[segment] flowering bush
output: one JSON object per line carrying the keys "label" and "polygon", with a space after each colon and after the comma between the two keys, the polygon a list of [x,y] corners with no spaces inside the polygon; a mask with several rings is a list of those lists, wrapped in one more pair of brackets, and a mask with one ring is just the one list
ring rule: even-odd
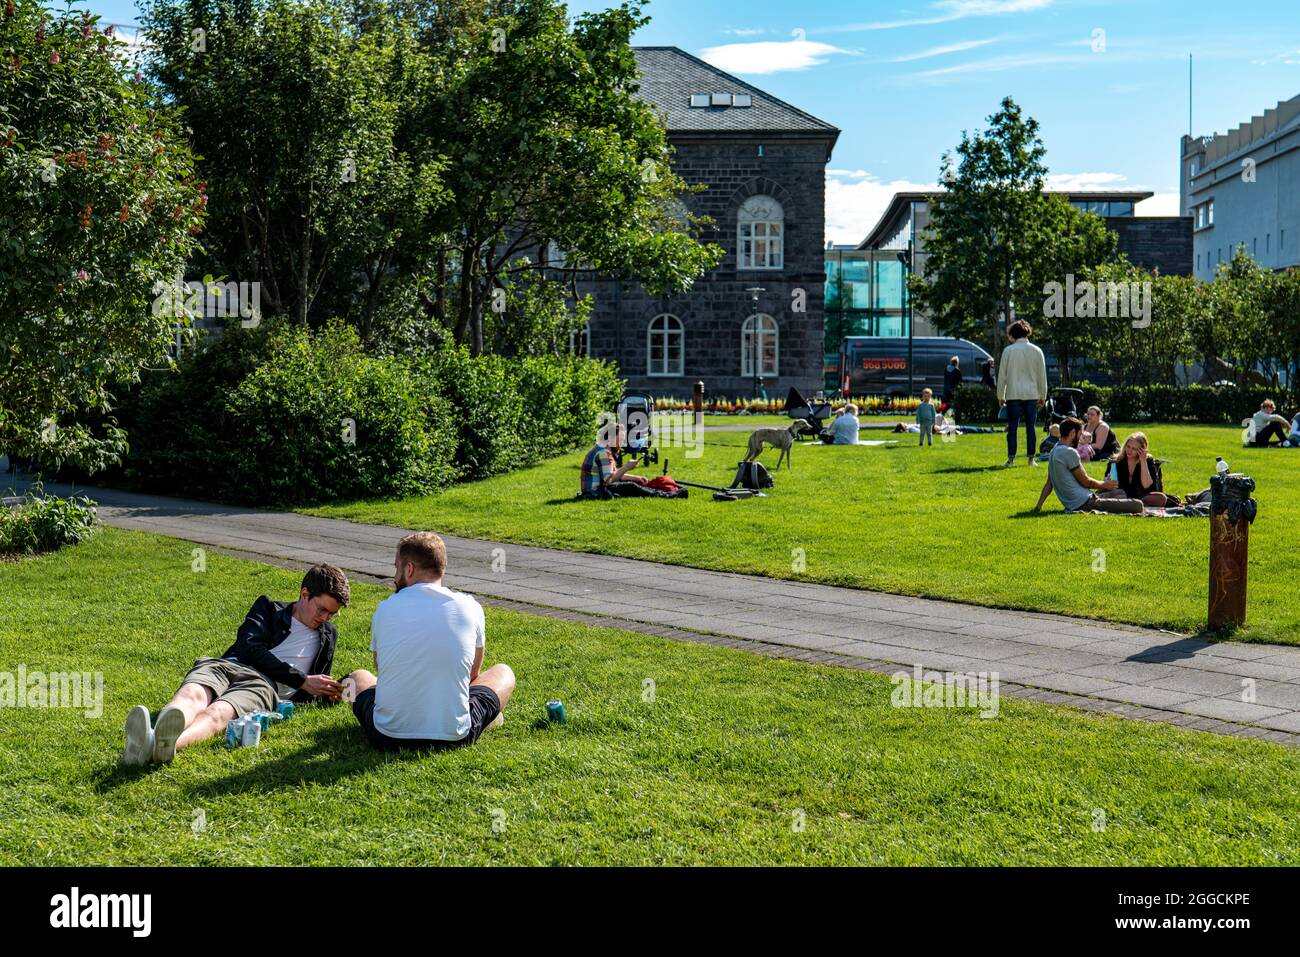
{"label": "flowering bush", "polygon": [[111,406],[110,382],[131,380],[143,365],[163,362],[173,320],[151,310],[154,284],[178,273],[195,247],[206,201],[204,185],[193,178],[191,157],[173,113],[160,107],[131,71],[123,44],[96,28],[97,19],[79,10],[45,10],[39,0],[5,0],[0,8],[0,245],[0,367],[0,452],[96,468],[113,461],[124,448],[124,436],[108,420],[97,432],[72,416],[79,412],[103,413]]}

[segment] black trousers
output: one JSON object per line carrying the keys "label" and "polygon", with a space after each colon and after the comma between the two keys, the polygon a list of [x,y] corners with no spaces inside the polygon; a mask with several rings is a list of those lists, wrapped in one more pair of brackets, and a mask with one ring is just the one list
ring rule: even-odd
{"label": "black trousers", "polygon": [[1257,433],[1254,443],[1257,446],[1268,446],[1271,438],[1276,437],[1281,442],[1287,440],[1288,434],[1287,430],[1279,423],[1275,422],[1271,422],[1262,432]]}

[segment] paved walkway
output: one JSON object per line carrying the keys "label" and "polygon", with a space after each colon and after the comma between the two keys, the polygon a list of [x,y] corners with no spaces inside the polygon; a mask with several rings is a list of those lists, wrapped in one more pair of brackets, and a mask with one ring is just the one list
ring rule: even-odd
{"label": "paved walkway", "polygon": [[[1157,630],[1108,625],[1056,615],[1012,611],[527,546],[445,536],[449,557],[448,585],[477,594],[489,603],[596,624],[606,624],[673,638],[742,648],[768,655],[889,673],[916,665],[942,672],[997,672],[1004,694],[1227,734],[1300,744],[1300,647],[1205,642]],[[292,568],[328,560],[363,578],[389,579],[395,543],[404,530],[329,519],[77,487],[100,503],[99,516],[108,525],[151,531]],[[48,490],[67,495],[68,486],[49,485]]]}

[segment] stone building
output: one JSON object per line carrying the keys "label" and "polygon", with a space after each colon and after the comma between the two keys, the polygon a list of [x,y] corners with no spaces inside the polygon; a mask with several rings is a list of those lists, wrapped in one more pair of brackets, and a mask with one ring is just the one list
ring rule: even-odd
{"label": "stone building", "polygon": [[839,133],[838,129],[675,47],[637,47],[635,52],[642,77],[638,95],[661,113],[674,154],[674,169],[690,185],[702,184],[708,189],[682,197],[691,214],[714,220],[699,238],[726,248],[726,258],[685,292],[665,297],[651,297],[636,282],[605,278],[579,285],[595,299],[585,345],[591,357],[614,360],[631,387],[664,396],[688,396],[699,379],[713,396],[750,396],[758,383],[771,396],[783,396],[791,384],[806,390],[820,387],[823,356],[823,259],[825,168]]}

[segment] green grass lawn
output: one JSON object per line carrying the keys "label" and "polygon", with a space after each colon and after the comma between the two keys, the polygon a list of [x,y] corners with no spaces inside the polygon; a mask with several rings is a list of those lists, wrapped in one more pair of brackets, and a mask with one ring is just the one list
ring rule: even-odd
{"label": "green grass lawn", "polygon": [[[898,438],[899,445],[873,448],[796,446],[792,471],[775,473],[776,487],[766,499],[718,504],[704,491],[685,501],[628,500],[602,503],[575,501],[581,453],[568,454],[534,467],[423,498],[347,503],[307,510],[313,514],[718,569],[1159,626],[1193,633],[1203,625],[1208,595],[1208,520],[1066,515],[1053,497],[1040,515],[1030,513],[1046,476],[1046,466],[1005,469],[1005,435],[970,435],[918,449],[916,436],[863,430],[867,439]],[[1252,529],[1248,625],[1239,638],[1300,644],[1300,493],[1300,450],[1242,450],[1237,427],[1146,425],[1153,455],[1170,460],[1164,468],[1167,490],[1180,494],[1206,488],[1218,454],[1257,480],[1260,517]],[[727,485],[744,450],[747,432],[705,432],[702,458],[687,459],[682,448],[662,450],[677,478]],[[705,425],[745,422],[744,417],[710,417]],[[774,466],[776,454],[768,450],[763,459]],[[800,554],[807,567],[793,570]]]}
{"label": "green grass lawn", "polygon": [[[505,725],[468,750],[394,758],[369,751],[349,710],[311,708],[269,732],[260,748],[229,751],[215,741],[184,751],[173,765],[140,770],[118,768],[124,714],[135,702],[161,708],[195,657],[222,652],[255,595],[292,596],[299,575],[209,552],[206,573],[192,573],[189,543],[107,528],[81,547],[0,567],[0,669],[103,671],[106,697],[101,719],[66,710],[4,709],[0,714],[5,746],[0,752],[0,863],[11,865],[194,864],[825,864],[1300,864],[1300,753],[1278,746],[1002,699],[999,717],[981,720],[973,711],[891,708],[889,678],[488,609],[488,660],[512,663],[520,679]],[[352,606],[341,615],[336,674],[366,663],[370,614],[387,590],[358,583]],[[564,700],[573,719],[564,727],[538,723],[551,696]],[[645,679],[655,682],[654,701],[645,700]]]}

